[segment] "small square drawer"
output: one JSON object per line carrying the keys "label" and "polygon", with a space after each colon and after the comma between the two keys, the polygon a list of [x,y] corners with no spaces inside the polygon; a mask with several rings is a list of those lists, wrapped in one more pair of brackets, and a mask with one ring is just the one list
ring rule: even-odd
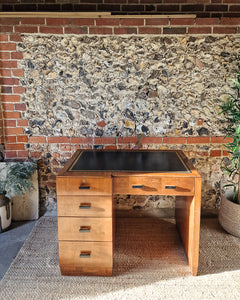
{"label": "small square drawer", "polygon": [[166,177],[162,179],[162,194],[171,195],[194,195],[195,186],[194,185],[194,178],[187,178],[179,177],[173,178],[169,177],[169,178]]}
{"label": "small square drawer", "polygon": [[145,195],[143,194],[149,195],[160,194],[161,192],[161,178],[154,177],[138,176],[127,176],[125,177],[117,177],[113,178],[113,188],[114,194],[124,194],[141,195]]}
{"label": "small square drawer", "polygon": [[112,241],[113,228],[112,222],[112,218],[89,218],[67,217],[58,217],[58,236],[59,240],[63,240],[86,241]]}
{"label": "small square drawer", "polygon": [[102,178],[94,177],[89,178],[87,177],[58,177],[57,180],[57,194],[60,195],[112,195],[112,182],[111,178],[106,178],[100,177]]}
{"label": "small square drawer", "polygon": [[113,250],[111,242],[77,242],[59,241],[59,262],[62,275],[86,275],[107,276],[112,276],[113,260]]}
{"label": "small square drawer", "polygon": [[89,217],[112,217],[112,196],[58,196],[57,198],[58,216],[68,216]]}

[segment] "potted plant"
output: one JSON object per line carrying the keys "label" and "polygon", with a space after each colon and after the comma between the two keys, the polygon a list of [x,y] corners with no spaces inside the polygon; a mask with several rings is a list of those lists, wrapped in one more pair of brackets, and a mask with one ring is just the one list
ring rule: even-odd
{"label": "potted plant", "polygon": [[230,142],[225,145],[229,154],[230,164],[222,166],[229,178],[228,183],[224,185],[224,192],[221,192],[221,204],[219,214],[219,221],[222,226],[225,230],[233,235],[240,237],[240,168],[240,62],[240,56],[237,56],[238,69],[235,80],[233,80],[233,94],[231,94],[227,100],[220,105],[221,111],[226,117],[228,124],[226,131],[227,132],[226,137],[230,138]]}
{"label": "potted plant", "polygon": [[17,162],[12,164],[8,168],[0,169],[0,211],[0,232],[1,232],[8,228],[11,224],[11,202],[10,198],[17,195],[24,195],[25,192],[34,189],[31,179],[32,174],[36,171],[36,164],[32,162]]}

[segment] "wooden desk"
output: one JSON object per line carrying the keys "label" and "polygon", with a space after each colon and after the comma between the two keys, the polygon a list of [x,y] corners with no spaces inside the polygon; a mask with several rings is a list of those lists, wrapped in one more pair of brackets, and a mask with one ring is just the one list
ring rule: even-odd
{"label": "wooden desk", "polygon": [[197,276],[199,253],[200,211],[201,205],[201,178],[199,174],[186,157],[182,151],[91,151],[79,151],[73,155],[57,178],[58,227],[59,245],[59,262],[62,275],[92,275],[111,276],[113,267],[114,223],[114,211],[112,201],[112,194],[157,195],[176,195],[176,222],[192,274]]}

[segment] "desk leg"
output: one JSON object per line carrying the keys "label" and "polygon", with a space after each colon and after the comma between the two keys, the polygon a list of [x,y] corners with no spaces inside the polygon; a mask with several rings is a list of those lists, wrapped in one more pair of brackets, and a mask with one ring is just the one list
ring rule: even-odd
{"label": "desk leg", "polygon": [[201,199],[201,178],[195,178],[195,196],[176,196],[176,222],[182,241],[183,245],[190,268],[193,276],[197,275],[199,255],[199,247],[200,225],[200,221]]}

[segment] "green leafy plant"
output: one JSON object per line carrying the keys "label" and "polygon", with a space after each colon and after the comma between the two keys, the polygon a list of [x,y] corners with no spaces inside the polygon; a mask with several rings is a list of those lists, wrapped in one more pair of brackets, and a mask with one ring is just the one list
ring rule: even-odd
{"label": "green leafy plant", "polygon": [[[6,193],[10,196],[20,195],[24,195],[25,192],[34,189],[31,179],[32,174],[34,173],[37,167],[35,163],[31,162],[19,162],[12,164],[11,165],[7,170],[6,179],[1,181],[0,182],[0,194],[6,194]],[[0,171],[3,172],[3,170]]]}
{"label": "green leafy plant", "polygon": [[237,61],[238,71],[237,69],[236,79],[233,80],[233,84],[234,84],[232,88],[234,93],[230,95],[228,99],[220,105],[221,111],[226,117],[228,124],[226,131],[227,132],[226,136],[232,140],[225,145],[230,156],[229,156],[231,163],[229,166],[222,166],[226,173],[229,177],[229,184],[226,184],[225,187],[233,187],[233,202],[240,204],[240,175],[239,177],[240,171],[240,56],[238,56]]}

